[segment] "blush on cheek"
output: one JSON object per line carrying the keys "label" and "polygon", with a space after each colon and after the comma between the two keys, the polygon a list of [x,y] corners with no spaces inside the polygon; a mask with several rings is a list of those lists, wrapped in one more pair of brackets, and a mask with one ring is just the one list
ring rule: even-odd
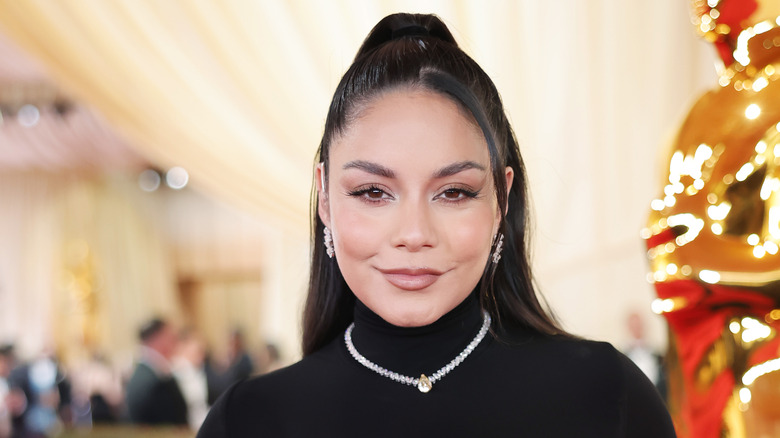
{"label": "blush on cheek", "polygon": [[488,216],[486,215],[481,220],[467,221],[447,227],[448,235],[447,241],[454,245],[450,254],[457,255],[460,260],[481,260],[483,255],[486,257],[491,247],[492,241],[491,228],[484,226],[490,223]]}
{"label": "blush on cheek", "polygon": [[381,228],[371,220],[360,215],[347,213],[343,215],[338,215],[338,222],[334,236],[334,242],[338,251],[344,257],[355,260],[364,260],[374,255],[379,250],[383,237]]}
{"label": "blush on cheek", "polygon": [[458,262],[467,263],[482,264],[487,259],[490,249],[490,240],[486,237],[481,237],[481,238],[468,241],[464,239],[462,240],[455,240],[457,246],[453,249],[453,254],[457,254]]}

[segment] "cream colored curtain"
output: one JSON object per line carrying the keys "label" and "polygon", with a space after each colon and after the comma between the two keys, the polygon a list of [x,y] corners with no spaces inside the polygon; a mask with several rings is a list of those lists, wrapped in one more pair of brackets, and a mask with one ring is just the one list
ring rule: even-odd
{"label": "cream colored curtain", "polygon": [[137,187],[134,179],[40,174],[0,174],[0,242],[0,265],[3,269],[0,293],[0,329],[5,341],[13,341],[19,346],[23,357],[45,350],[58,350],[66,361],[79,360],[91,350],[129,358],[137,342],[137,326],[151,315],[157,314],[180,320],[170,255],[161,229],[148,215],[157,210]]}
{"label": "cream colored curtain", "polygon": [[95,351],[106,355],[124,369],[130,365],[137,343],[138,326],[154,315],[166,317],[179,327],[199,329],[216,353],[224,352],[228,333],[235,328],[242,328],[253,351],[267,341],[280,344],[286,357],[295,357],[299,335],[296,324],[305,277],[305,248],[274,238],[273,230],[249,215],[203,197],[192,191],[162,191],[147,193],[139,189],[134,175],[83,175],[35,173],[0,173],[0,286],[0,343],[14,342],[25,359],[42,351],[56,351],[67,364],[79,364]]}
{"label": "cream colored curtain", "polygon": [[283,2],[238,2],[76,1],[56,2],[44,1],[2,2],[0,23],[24,47],[40,57],[75,95],[95,106],[148,157],[164,166],[182,165],[194,174],[194,184],[260,212],[267,218],[300,231],[308,223],[307,204],[317,125],[325,105],[312,103],[325,102],[327,85],[312,80],[324,66],[292,60],[290,46],[296,39],[295,31],[283,25],[292,16]]}
{"label": "cream colored curtain", "polygon": [[[614,0],[381,1],[115,0],[0,0],[0,28],[42,61],[70,92],[97,109],[147,157],[162,166],[181,165],[190,171],[194,186],[259,215],[275,230],[270,247],[283,252],[271,274],[270,321],[279,333],[296,334],[301,277],[305,277],[305,240],[313,152],[319,139],[330,93],[366,33],[382,15],[401,10],[438,13],[449,24],[464,47],[492,75],[509,108],[529,170],[538,226],[535,263],[540,283],[568,327],[578,333],[620,343],[624,325],[622,317],[629,308],[646,309],[654,292],[645,280],[644,252],[638,235],[655,189],[657,152],[695,94],[715,83],[710,48],[695,38],[684,0],[641,2]],[[661,332],[661,320],[655,319],[655,330]]]}

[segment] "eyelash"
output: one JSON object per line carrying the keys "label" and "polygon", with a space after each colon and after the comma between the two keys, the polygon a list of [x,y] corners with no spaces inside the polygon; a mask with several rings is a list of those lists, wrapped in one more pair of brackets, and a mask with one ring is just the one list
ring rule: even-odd
{"label": "eyelash", "polygon": [[466,200],[471,199],[477,198],[481,192],[478,190],[476,191],[468,190],[464,188],[455,187],[451,187],[446,189],[438,196],[442,196],[447,193],[456,193],[464,196],[457,199],[448,199],[442,198],[447,202],[457,204]]}
{"label": "eyelash", "polygon": [[373,204],[381,202],[385,199],[382,198],[378,199],[371,198],[367,196],[370,193],[374,192],[381,195],[385,195],[387,193],[382,189],[373,185],[367,187],[358,189],[348,192],[348,195],[352,197],[359,198],[365,202]]}
{"label": "eyelash", "polygon": [[[477,198],[481,191],[473,191],[457,187],[450,187],[445,189],[438,195],[435,197],[441,199],[445,202],[452,204],[458,204],[467,200]],[[375,204],[386,201],[385,197],[379,198],[371,198],[367,196],[371,193],[382,195],[388,195],[383,189],[373,185],[367,187],[361,188],[348,192],[348,195],[352,197],[358,198],[369,204]],[[448,194],[446,193],[456,193],[464,196],[457,199],[448,199],[442,195]]]}

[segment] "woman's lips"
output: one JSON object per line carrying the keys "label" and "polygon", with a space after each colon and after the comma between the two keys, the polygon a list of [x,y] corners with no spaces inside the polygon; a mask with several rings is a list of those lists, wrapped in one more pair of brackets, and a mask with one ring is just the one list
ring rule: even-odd
{"label": "woman's lips", "polygon": [[411,291],[421,290],[428,287],[437,281],[443,272],[427,268],[404,268],[400,269],[379,269],[387,281],[400,289]]}

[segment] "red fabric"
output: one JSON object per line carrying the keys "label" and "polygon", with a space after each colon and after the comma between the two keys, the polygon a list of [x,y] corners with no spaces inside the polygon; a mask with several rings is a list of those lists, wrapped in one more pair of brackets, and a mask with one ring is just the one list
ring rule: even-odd
{"label": "red fabric", "polygon": [[719,56],[723,62],[725,66],[729,66],[735,62],[733,55],[734,48],[725,40],[721,39],[721,40],[715,42],[714,45]]}
{"label": "red fabric", "polygon": [[749,26],[746,21],[758,8],[758,2],[755,0],[723,0],[718,3],[717,9],[720,14],[716,21],[721,24],[725,24],[729,26],[731,30],[729,34],[735,41],[738,35],[744,28]]}
{"label": "red fabric", "polygon": [[[773,309],[774,303],[772,299],[755,293],[751,291],[717,285],[705,285],[692,280],[674,280],[676,281],[656,283],[656,290],[659,298],[684,298],[686,302],[685,306],[664,315],[676,336],[678,353],[684,379],[684,399],[681,403],[681,416],[693,438],[717,438],[721,437],[722,414],[727,402],[733,391],[735,383],[732,369],[726,369],[716,377],[711,386],[703,390],[696,387],[696,371],[704,356],[726,328],[726,321],[733,317],[752,316],[760,320]],[[749,366],[764,362],[770,359],[776,358],[780,339],[776,339],[752,353],[748,360]],[[775,329],[780,330],[780,324],[774,324]]]}
{"label": "red fabric", "polygon": [[756,349],[751,355],[748,361],[748,368],[755,366],[773,359],[777,359],[780,351],[780,337],[777,337]]}
{"label": "red fabric", "polygon": [[677,236],[672,228],[667,228],[659,233],[648,238],[646,242],[647,247],[650,248],[666,243],[675,239]]}
{"label": "red fabric", "polygon": [[[724,24],[730,27],[729,35],[719,36],[718,40],[714,42],[718,54],[726,66],[730,65],[734,62],[733,53],[738,35],[747,27],[752,24],[747,21],[758,8],[758,0],[721,0],[716,8],[719,12],[719,16],[715,21],[719,24]],[[696,12],[699,17],[710,13],[711,8],[704,3],[702,7],[697,8]]]}

